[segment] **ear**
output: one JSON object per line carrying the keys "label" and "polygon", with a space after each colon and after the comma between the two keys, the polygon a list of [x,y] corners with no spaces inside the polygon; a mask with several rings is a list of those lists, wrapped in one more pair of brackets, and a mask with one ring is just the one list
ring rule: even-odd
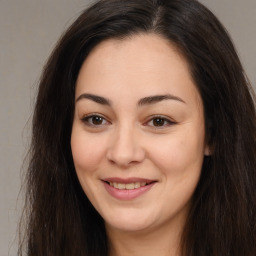
{"label": "ear", "polygon": [[212,150],[210,149],[209,145],[206,145],[204,151],[204,155],[206,156],[210,156],[212,154]]}

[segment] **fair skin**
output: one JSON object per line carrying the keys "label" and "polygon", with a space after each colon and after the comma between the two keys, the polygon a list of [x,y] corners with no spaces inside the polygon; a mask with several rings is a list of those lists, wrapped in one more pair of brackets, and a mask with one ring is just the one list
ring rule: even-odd
{"label": "fair skin", "polygon": [[110,242],[111,256],[146,255],[179,256],[179,241],[189,209],[193,193],[199,181],[204,154],[208,154],[208,149],[205,143],[205,133],[203,107],[202,100],[191,77],[187,62],[170,42],[154,34],[143,34],[120,40],[111,39],[104,41],[94,48],[83,64],[78,77],[75,94],[76,100],[71,140],[71,145],[74,162],[78,178],[83,189],[89,199],[105,221],[106,229]]}

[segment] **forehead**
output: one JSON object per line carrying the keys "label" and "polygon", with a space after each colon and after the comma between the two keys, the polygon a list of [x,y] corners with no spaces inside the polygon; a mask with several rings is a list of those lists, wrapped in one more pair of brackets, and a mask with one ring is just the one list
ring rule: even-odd
{"label": "forehead", "polygon": [[195,85],[191,77],[189,67],[187,61],[173,44],[167,40],[157,35],[151,34],[141,34],[120,40],[116,39],[110,39],[102,42],[93,49],[84,62],[79,73],[76,89],[76,98],[82,93],[88,92],[96,94],[100,93],[107,97],[112,96],[117,92],[120,94],[125,93],[135,97],[142,97],[146,94],[164,94],[168,93],[175,94],[185,97],[194,96],[199,96]]}

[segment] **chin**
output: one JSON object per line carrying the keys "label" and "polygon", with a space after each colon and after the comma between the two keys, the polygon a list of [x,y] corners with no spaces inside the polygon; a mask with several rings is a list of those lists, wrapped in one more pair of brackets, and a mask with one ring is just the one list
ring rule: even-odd
{"label": "chin", "polygon": [[109,223],[110,222],[106,223],[106,226],[112,229],[115,229],[124,232],[136,232],[143,231],[149,229],[151,225],[147,224],[149,223],[135,222],[130,220],[130,222],[118,221],[120,220]]}
{"label": "chin", "polygon": [[129,212],[125,211],[123,212],[119,212],[118,214],[116,213],[111,216],[104,218],[107,227],[118,230],[128,232],[136,232],[145,230],[150,229],[150,227],[154,226],[155,221],[153,216],[145,213],[139,213],[135,211],[133,212]]}

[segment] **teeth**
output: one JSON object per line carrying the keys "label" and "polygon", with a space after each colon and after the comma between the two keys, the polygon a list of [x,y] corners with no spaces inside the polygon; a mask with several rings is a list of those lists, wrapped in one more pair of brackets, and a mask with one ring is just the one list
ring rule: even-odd
{"label": "teeth", "polygon": [[118,184],[118,189],[125,189],[125,186],[127,185],[119,183]]}
{"label": "teeth", "polygon": [[122,190],[127,189],[125,190],[130,190],[134,189],[139,188],[146,185],[146,182],[138,182],[126,184],[114,182],[109,182],[110,186],[111,186],[118,189]]}
{"label": "teeth", "polygon": [[126,184],[125,187],[126,189],[130,190],[135,188],[135,184],[133,183],[129,183],[131,184]]}
{"label": "teeth", "polygon": [[141,186],[139,182],[136,182],[134,186],[134,188],[139,188]]}

